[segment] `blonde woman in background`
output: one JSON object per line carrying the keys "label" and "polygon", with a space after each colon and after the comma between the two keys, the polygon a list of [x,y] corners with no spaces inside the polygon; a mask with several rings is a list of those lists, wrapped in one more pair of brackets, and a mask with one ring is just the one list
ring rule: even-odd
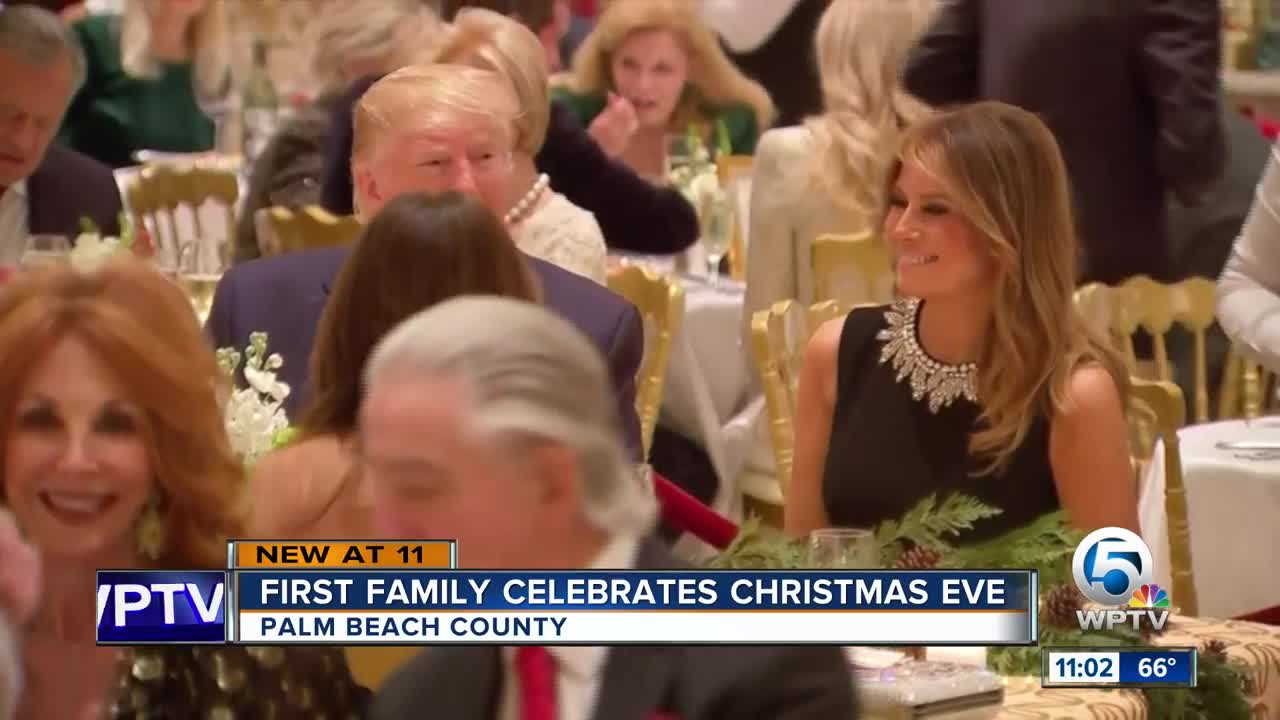
{"label": "blonde woman in background", "polygon": [[689,0],[647,0],[610,3],[575,56],[571,73],[553,93],[553,99],[570,107],[604,150],[647,178],[663,178],[668,135],[696,128],[716,147],[726,143],[731,154],[752,154],[759,134],[771,125],[776,111],[765,89],[739,71],[723,51],[716,36],[701,19],[697,7]]}
{"label": "blonde woman in background", "polygon": [[804,307],[824,298],[815,298],[810,253],[814,238],[823,233],[850,233],[869,229],[883,201],[883,174],[902,128],[926,115],[927,108],[901,90],[898,81],[900,62],[936,6],[936,0],[833,0],[820,21],[814,44],[826,111],[801,125],[770,130],[761,138],[753,168],[745,323],[749,335],[751,314],[783,299],[797,299]]}
{"label": "blonde woman in background", "polygon": [[793,475],[785,502],[786,531],[801,537],[820,527],[873,527],[932,495],[969,494],[1003,511],[977,523],[961,542],[989,539],[1061,508],[1080,530],[1116,526],[1138,531],[1137,502],[1128,448],[1125,409],[1127,373],[1107,339],[1092,332],[1074,307],[1077,242],[1065,164],[1053,135],[1034,114],[1008,105],[986,101],[937,116],[910,128],[884,180],[885,204],[875,221],[895,255],[895,281],[902,298],[891,305],[859,308],[820,327],[808,345],[800,380]]}
{"label": "blonde woman in background", "polygon": [[348,86],[369,74],[384,74],[418,61],[434,51],[446,27],[423,0],[346,0],[322,4],[322,12],[308,25],[302,44],[310,50],[310,71],[318,94],[311,104],[299,110],[279,130],[253,164],[248,188],[237,225],[235,261],[239,262],[259,257],[262,253],[254,221],[255,211],[274,206],[295,208],[320,204],[325,148],[331,137],[331,120]]}
{"label": "blonde woman in background", "polygon": [[497,73],[509,82],[523,110],[515,122],[516,140],[512,151],[510,189],[505,216],[509,229],[519,249],[528,254],[605,284],[607,247],[600,228],[592,214],[578,207],[550,187],[550,177],[537,169],[534,158],[541,150],[547,134],[550,115],[546,55],[543,46],[533,32],[517,21],[501,14],[480,8],[465,8],[457,13],[449,37],[436,58],[437,62],[468,65]]}
{"label": "blonde woman in background", "polygon": [[223,100],[230,90],[226,21],[222,3],[211,0],[128,0],[123,15],[90,15],[74,25],[87,57],[87,82],[74,99],[63,122],[59,138],[65,144],[114,168],[134,164],[136,151],[195,152],[211,150],[216,143],[215,124],[200,107]]}

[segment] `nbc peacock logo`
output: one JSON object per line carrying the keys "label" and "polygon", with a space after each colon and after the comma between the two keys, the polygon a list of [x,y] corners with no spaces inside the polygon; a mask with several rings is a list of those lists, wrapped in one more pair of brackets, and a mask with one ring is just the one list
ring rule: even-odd
{"label": "nbc peacock logo", "polygon": [[1171,606],[1168,593],[1157,584],[1144,584],[1134,592],[1129,602],[1130,608],[1149,609],[1167,609]]}

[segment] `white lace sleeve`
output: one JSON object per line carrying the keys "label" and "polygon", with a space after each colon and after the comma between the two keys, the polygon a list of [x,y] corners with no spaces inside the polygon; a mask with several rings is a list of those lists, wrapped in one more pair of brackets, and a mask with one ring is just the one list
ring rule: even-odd
{"label": "white lace sleeve", "polygon": [[528,254],[603,284],[606,280],[606,247],[601,229],[592,214],[574,205],[561,195],[553,194],[552,199],[513,229],[513,237],[518,247]]}

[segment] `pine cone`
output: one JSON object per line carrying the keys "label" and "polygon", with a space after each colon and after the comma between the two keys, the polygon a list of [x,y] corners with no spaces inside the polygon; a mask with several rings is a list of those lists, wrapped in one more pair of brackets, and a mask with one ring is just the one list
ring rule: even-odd
{"label": "pine cone", "polygon": [[1223,641],[1215,639],[1209,639],[1202,647],[1200,651],[1202,655],[1213,656],[1221,660],[1226,660],[1227,656],[1227,643]]}
{"label": "pine cone", "polygon": [[1083,608],[1083,597],[1077,588],[1068,584],[1062,584],[1051,589],[1044,598],[1042,602],[1041,618],[1046,623],[1054,626],[1066,628],[1073,628],[1078,626],[1076,611]]}
{"label": "pine cone", "polygon": [[900,554],[895,564],[896,569],[911,570],[923,570],[936,568],[942,559],[942,553],[935,549],[922,546],[913,546]]}

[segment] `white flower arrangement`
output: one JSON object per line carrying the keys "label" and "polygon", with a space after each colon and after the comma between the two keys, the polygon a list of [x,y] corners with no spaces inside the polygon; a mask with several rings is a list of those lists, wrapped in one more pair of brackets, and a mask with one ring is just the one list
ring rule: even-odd
{"label": "white flower arrangement", "polygon": [[74,241],[74,245],[67,258],[72,266],[82,272],[91,272],[97,269],[114,254],[132,251],[134,237],[131,222],[128,214],[123,212],[119,214],[120,237],[102,236],[99,230],[92,220],[86,217],[80,220],[81,232]]}
{"label": "white flower arrangement", "polygon": [[255,332],[250,335],[250,343],[243,353],[231,348],[217,349],[217,360],[223,371],[232,378],[244,360],[243,374],[249,387],[235,389],[228,398],[224,411],[225,424],[233,450],[247,467],[251,467],[264,455],[286,442],[292,430],[283,403],[290,393],[289,385],[277,379],[276,373],[283,365],[283,358],[278,354],[267,354],[267,333]]}
{"label": "white flower arrangement", "polygon": [[[671,169],[668,179],[671,184],[679,190],[696,210],[700,219],[705,220],[706,213],[724,196],[724,189],[720,184],[718,169],[710,148],[694,128],[690,128],[685,141],[691,155],[686,162]],[[716,125],[718,141],[717,154],[724,155],[730,153],[727,136],[722,123]]]}

